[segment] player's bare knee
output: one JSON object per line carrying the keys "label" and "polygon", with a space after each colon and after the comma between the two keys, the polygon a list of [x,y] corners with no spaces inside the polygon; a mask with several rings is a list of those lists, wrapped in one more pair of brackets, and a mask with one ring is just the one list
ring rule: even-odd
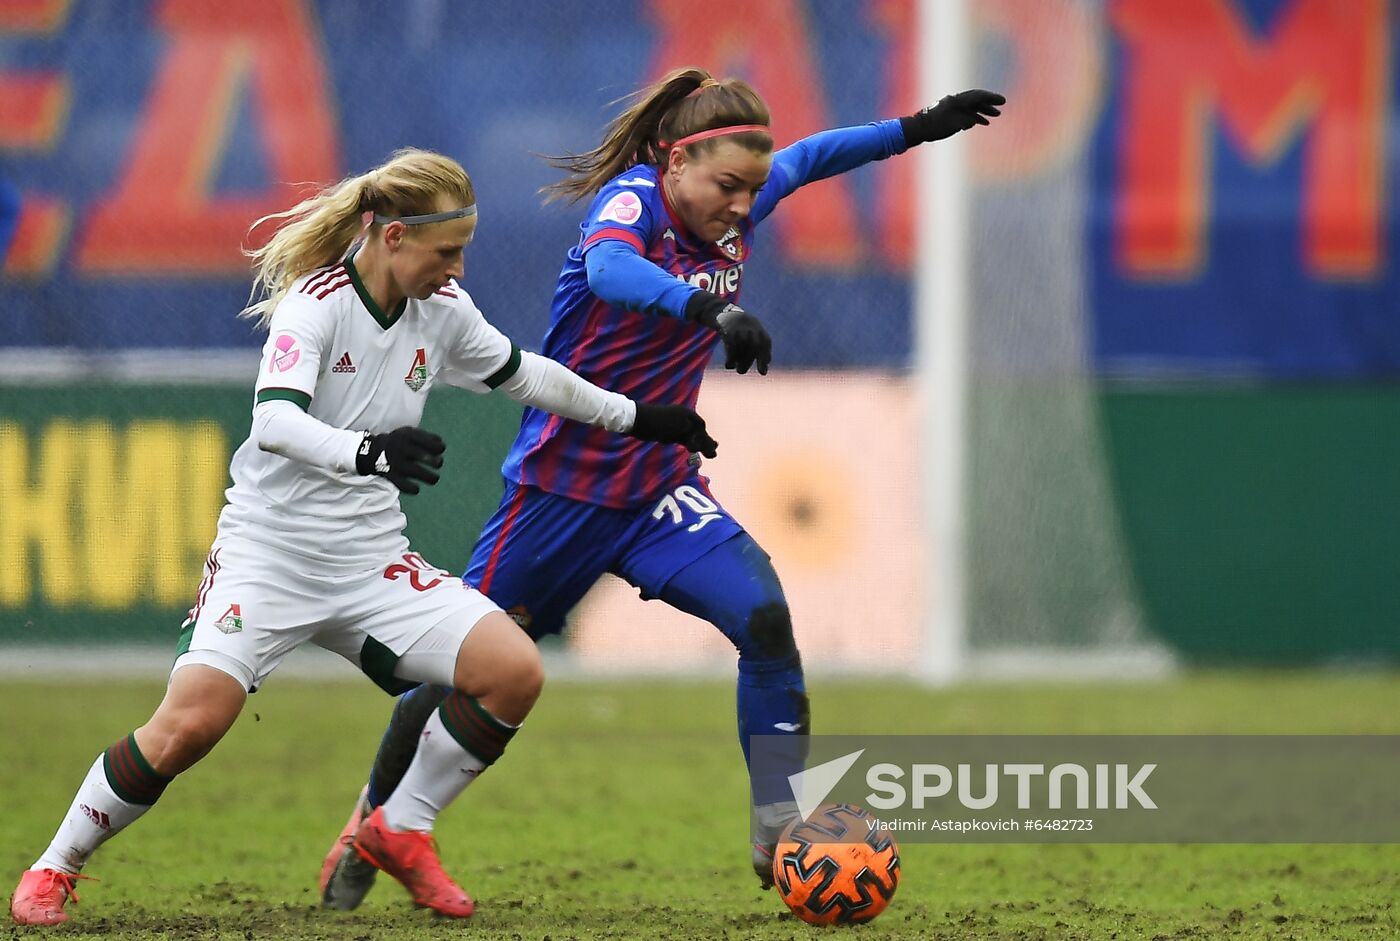
{"label": "player's bare knee", "polygon": [[528,696],[531,702],[537,699],[541,692],[545,681],[545,677],[543,663],[537,647],[531,641],[528,656],[522,657],[516,667],[517,673],[515,684],[522,696]]}
{"label": "player's bare knee", "polygon": [[497,694],[527,708],[535,702],[543,688],[544,674],[542,660],[536,647],[528,638],[523,638],[523,643],[512,643],[502,649],[501,659],[495,664],[495,674],[491,684]]}
{"label": "player's bare knee", "polygon": [[488,698],[512,712],[527,711],[537,698],[543,686],[544,674],[542,660],[534,643],[514,622],[504,615],[483,619],[464,642],[456,673],[456,686],[459,691],[476,697],[485,703]]}

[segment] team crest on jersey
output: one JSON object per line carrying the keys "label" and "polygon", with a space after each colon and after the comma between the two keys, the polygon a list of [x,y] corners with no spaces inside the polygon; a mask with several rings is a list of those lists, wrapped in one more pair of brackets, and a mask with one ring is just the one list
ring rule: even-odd
{"label": "team crest on jersey", "polygon": [[737,260],[742,252],[742,242],[737,228],[731,227],[720,240],[716,243],[726,255]]}
{"label": "team crest on jersey", "polygon": [[416,349],[415,357],[411,366],[404,378],[405,383],[413,392],[418,392],[426,385],[428,378],[425,349],[420,347]]}
{"label": "team crest on jersey", "polygon": [[284,333],[275,338],[274,349],[269,364],[269,371],[287,372],[299,362],[301,352],[294,337]]}
{"label": "team crest on jersey", "polygon": [[214,626],[224,633],[229,634],[240,632],[243,628],[243,622],[240,604],[231,604]]}
{"label": "team crest on jersey", "polygon": [[617,193],[604,207],[598,217],[598,221],[613,221],[626,225],[632,225],[640,219],[642,211],[642,203],[640,197],[634,192],[627,191]]}

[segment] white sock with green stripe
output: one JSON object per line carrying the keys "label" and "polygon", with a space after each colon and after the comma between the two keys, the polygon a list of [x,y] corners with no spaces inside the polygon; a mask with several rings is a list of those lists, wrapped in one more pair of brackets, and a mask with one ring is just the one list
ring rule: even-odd
{"label": "white sock with green stripe", "polygon": [[427,721],[416,752],[405,775],[383,806],[385,821],[393,830],[432,831],[438,814],[460,794],[487,766],[481,759],[467,751],[450,736],[442,722],[438,712],[434,711]]}
{"label": "white sock with green stripe", "polygon": [[392,829],[430,832],[439,813],[500,756],[518,728],[502,722],[486,710],[473,698],[454,691],[430,716],[419,739],[418,747],[408,769],[383,807],[385,821]]}
{"label": "white sock with green stripe", "polygon": [[31,868],[36,869],[50,869],[70,873],[78,873],[98,847],[149,810],[153,803],[133,803],[119,796],[108,776],[108,754],[104,753],[93,763],[49,846]]}

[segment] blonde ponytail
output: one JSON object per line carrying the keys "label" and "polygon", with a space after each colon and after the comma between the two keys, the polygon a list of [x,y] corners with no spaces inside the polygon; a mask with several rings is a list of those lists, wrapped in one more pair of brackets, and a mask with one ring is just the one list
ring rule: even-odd
{"label": "blonde ponytail", "polygon": [[364,198],[372,173],[347,179],[304,200],[287,210],[262,217],[253,224],[249,232],[266,223],[288,220],[261,248],[244,251],[253,261],[254,281],[249,304],[239,316],[256,320],[259,327],[266,327],[276,306],[297,279],[314,270],[336,263],[342,259],[363,227],[362,217]]}
{"label": "blonde ponytail", "polygon": [[444,196],[464,207],[475,203],[474,189],[464,169],[453,159],[430,151],[408,148],[395,152],[388,162],[362,175],[345,179],[324,189],[287,210],[262,217],[251,226],[249,233],[268,222],[282,225],[263,247],[244,251],[252,260],[254,279],[249,304],[239,316],[255,320],[259,327],[267,327],[273,312],[293,284],[304,275],[342,260],[365,228],[364,214],[371,211],[391,215],[410,215],[434,212],[436,202]]}

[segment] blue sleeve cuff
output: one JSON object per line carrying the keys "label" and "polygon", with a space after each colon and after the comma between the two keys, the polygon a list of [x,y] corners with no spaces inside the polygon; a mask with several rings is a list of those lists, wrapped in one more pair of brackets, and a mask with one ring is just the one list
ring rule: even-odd
{"label": "blue sleeve cuff", "polygon": [[873,122],[874,126],[878,129],[886,143],[886,148],[890,156],[902,154],[909,149],[909,145],[905,137],[902,125],[898,118]]}
{"label": "blue sleeve cuff", "polygon": [[611,305],[633,310],[652,312],[683,319],[686,302],[698,288],[668,273],[636,252],[630,244],[619,240],[605,239],[595,243],[585,251],[585,261],[589,287],[593,294]]}

